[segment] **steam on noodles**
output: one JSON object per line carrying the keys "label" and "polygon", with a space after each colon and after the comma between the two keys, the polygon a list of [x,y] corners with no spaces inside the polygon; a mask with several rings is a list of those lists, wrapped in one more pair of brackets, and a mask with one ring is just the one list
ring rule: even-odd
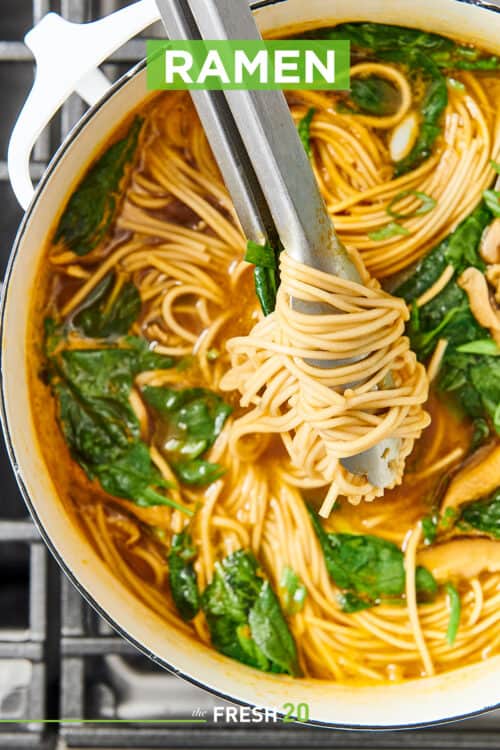
{"label": "steam on noodles", "polygon": [[[117,577],[168,624],[254,668],[316,679],[378,683],[431,675],[483,659],[500,651],[500,464],[498,449],[499,359],[496,341],[476,317],[460,281],[479,272],[488,279],[493,314],[500,252],[488,228],[500,213],[500,199],[492,188],[500,154],[499,81],[496,59],[457,42],[421,32],[365,23],[314,33],[352,39],[352,93],[292,92],[289,103],[335,226],[361,272],[365,286],[323,275],[281,256],[281,280],[274,313],[264,317],[255,294],[252,265],[244,260],[246,242],[187,92],[156,96],[114,135],[102,158],[95,160],[64,209],[43,261],[29,335],[33,406],[44,456],[62,498],[85,530],[91,545]],[[340,461],[388,436],[400,439],[399,485],[384,493],[346,470]],[[290,296],[329,302],[340,314],[311,317],[290,308]],[[308,359],[352,360],[335,368],[313,368]],[[280,633],[271,645],[264,633]],[[231,590],[230,606],[221,592]]]}

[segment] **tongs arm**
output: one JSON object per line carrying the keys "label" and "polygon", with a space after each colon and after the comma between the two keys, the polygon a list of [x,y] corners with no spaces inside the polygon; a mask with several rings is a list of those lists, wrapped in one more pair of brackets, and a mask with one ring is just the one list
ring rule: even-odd
{"label": "tongs arm", "polygon": [[[260,231],[269,229],[269,211],[282,244],[293,258],[310,266],[354,280],[359,280],[356,270],[338,240],[282,91],[276,90],[227,90],[222,92],[212,91],[193,91],[192,95],[225,181],[230,191],[245,234],[251,239],[255,238],[257,223]],[[223,40],[232,39],[257,40],[261,37],[250,9],[244,0],[156,0],[170,38]],[[268,208],[267,214],[262,202],[263,195]]]}
{"label": "tongs arm", "polygon": [[[338,239],[282,91],[276,90],[226,90],[222,91],[191,91],[192,97],[226,184],[230,192],[245,235],[249,238],[260,242],[265,238],[273,242],[277,235],[289,255],[299,262],[340,277],[359,282],[361,277]],[[261,40],[260,34],[246,0],[156,0],[169,38],[184,40]],[[371,449],[341,462],[353,473],[366,474],[373,484],[383,487],[392,483],[392,471],[388,464],[399,452],[399,440],[391,439],[382,441]],[[326,311],[320,306],[293,299],[292,304],[308,314],[321,314]],[[317,367],[332,367],[340,362],[311,361]]]}
{"label": "tongs arm", "polygon": [[[239,219],[246,237],[260,244],[267,239],[276,239],[273,221],[265,198],[223,91],[211,90],[193,90],[191,95],[215,157],[233,201]],[[167,33],[170,39],[185,40],[194,40],[203,39],[200,30],[191,10],[190,3],[183,0],[156,0]]]}

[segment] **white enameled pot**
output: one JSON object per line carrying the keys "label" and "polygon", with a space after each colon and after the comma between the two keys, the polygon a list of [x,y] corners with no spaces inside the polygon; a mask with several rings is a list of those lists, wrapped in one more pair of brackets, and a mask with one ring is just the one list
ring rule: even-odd
{"label": "white enameled pot", "polygon": [[[244,703],[284,710],[284,703],[309,703],[311,722],[337,728],[382,729],[420,726],[461,718],[500,705],[500,657],[441,676],[389,686],[353,687],[263,674],[226,658],[173,630],[135,598],[103,564],[67,516],[48,473],[37,440],[30,406],[26,361],[26,341],[30,295],[36,283],[40,257],[46,237],[65,199],[94,153],[127,114],[147,96],[144,62],[111,87],[96,67],[119,45],[159,18],[154,0],[144,0],[99,22],[80,27],[70,25],[51,13],[26,39],[37,59],[38,69],[34,90],[14,132],[9,154],[9,167],[13,187],[26,212],[15,243],[4,287],[2,311],[2,366],[3,424],[11,460],[25,500],[47,544],[73,582],[104,618],[121,634],[158,663],[221,696]],[[366,20],[417,27],[473,42],[499,55],[500,51],[500,14],[494,4],[459,0],[277,0],[260,0],[256,14],[261,31],[279,28],[290,30],[297,24],[324,25],[345,21]],[[33,195],[28,169],[29,152],[38,133],[69,94],[76,89],[92,106],[60,148]]]}

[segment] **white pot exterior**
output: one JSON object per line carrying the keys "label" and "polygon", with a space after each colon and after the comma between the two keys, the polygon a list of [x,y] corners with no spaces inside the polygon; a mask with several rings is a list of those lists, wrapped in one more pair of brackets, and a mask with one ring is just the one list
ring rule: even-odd
{"label": "white pot exterior", "polygon": [[[12,256],[5,288],[2,318],[2,379],[4,427],[11,456],[22,491],[39,527],[59,561],[98,611],[122,634],[159,663],[226,698],[283,711],[284,703],[309,703],[311,721],[344,728],[389,728],[431,724],[480,712],[500,704],[500,657],[435,678],[381,687],[350,687],[310,680],[298,680],[261,673],[232,661],[175,631],[142,604],[113,576],[66,514],[48,472],[40,450],[31,411],[26,363],[26,343],[30,297],[35,286],[40,257],[46,239],[64,202],[98,147],[107,140],[126,113],[138,106],[147,96],[144,65],[124,78],[109,95],[89,112],[59,151],[43,179],[20,230]],[[287,0],[257,11],[261,31],[307,23],[365,20],[400,24],[440,32],[481,45],[495,53],[500,53],[500,14],[455,0]]]}

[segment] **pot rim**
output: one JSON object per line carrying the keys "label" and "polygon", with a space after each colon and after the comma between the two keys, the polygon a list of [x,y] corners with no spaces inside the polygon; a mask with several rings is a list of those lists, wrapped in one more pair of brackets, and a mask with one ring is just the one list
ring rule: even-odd
{"label": "pot rim", "polygon": [[[69,132],[51,159],[36,187],[32,200],[23,217],[13,243],[5,273],[0,298],[0,338],[2,346],[0,352],[0,420],[7,453],[19,490],[38,532],[62,571],[85,600],[116,633],[149,659],[176,676],[180,677],[195,686],[231,703],[243,706],[260,707],[256,704],[242,699],[208,685],[178,668],[164,657],[154,653],[142,642],[129,633],[94,597],[76,577],[46,530],[24,483],[17,459],[6,410],[6,396],[4,386],[3,344],[5,336],[5,324],[6,304],[11,276],[26,232],[29,226],[32,216],[42,199],[45,188],[61,160],[71,148],[74,141],[99,110],[106,105],[113,96],[146,68],[146,59],[143,59],[120,77],[95,104],[88,109]],[[480,709],[431,721],[400,724],[374,725],[347,723],[336,723],[314,719],[303,722],[293,722],[298,725],[353,732],[373,732],[380,733],[432,728],[470,719],[500,708],[500,701]],[[500,5],[495,5],[485,0],[452,0],[457,3],[474,6],[491,12],[500,13]],[[253,11],[287,2],[287,0],[248,0]],[[285,713],[276,709],[276,715],[282,719]]]}

